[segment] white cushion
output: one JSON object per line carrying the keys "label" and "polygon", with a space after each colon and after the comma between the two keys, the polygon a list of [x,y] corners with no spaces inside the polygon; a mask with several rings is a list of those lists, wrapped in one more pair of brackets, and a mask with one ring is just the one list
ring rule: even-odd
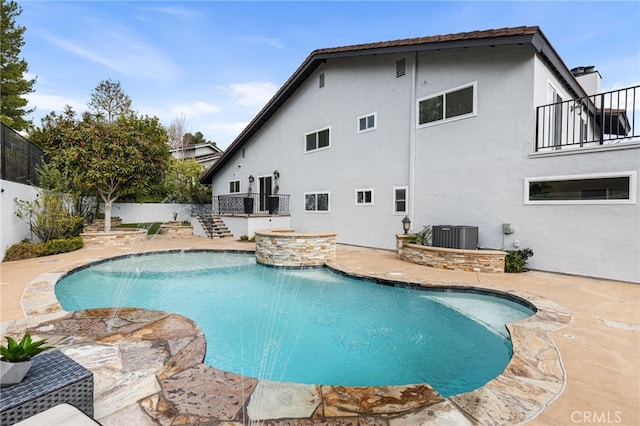
{"label": "white cushion", "polygon": [[90,417],[75,407],[69,404],[63,403],[14,424],[17,426],[96,426],[98,423]]}

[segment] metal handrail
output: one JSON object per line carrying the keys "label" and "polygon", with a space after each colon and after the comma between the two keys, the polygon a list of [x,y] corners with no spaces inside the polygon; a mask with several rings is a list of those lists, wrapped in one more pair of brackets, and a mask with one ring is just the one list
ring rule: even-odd
{"label": "metal handrail", "polygon": [[539,152],[567,148],[593,147],[603,145],[617,144],[640,138],[640,85],[536,107],[536,130],[535,151]]}
{"label": "metal handrail", "polygon": [[289,200],[290,196],[286,194],[239,193],[214,196],[213,200],[213,214],[235,214],[258,215],[289,215]]}

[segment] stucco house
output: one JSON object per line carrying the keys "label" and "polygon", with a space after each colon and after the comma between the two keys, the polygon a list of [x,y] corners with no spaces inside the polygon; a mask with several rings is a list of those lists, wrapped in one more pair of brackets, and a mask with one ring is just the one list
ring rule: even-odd
{"label": "stucco house", "polygon": [[208,168],[212,166],[218,158],[222,155],[223,151],[215,145],[210,143],[203,143],[205,144],[191,145],[183,147],[170,149],[170,154],[175,158],[180,160],[185,159],[194,159],[197,163],[201,164],[204,168]]}
{"label": "stucco house", "polygon": [[478,227],[477,248],[498,249],[531,248],[535,254],[529,261],[530,268],[640,283],[640,219],[637,178],[640,163],[639,86],[601,94],[601,76],[594,67],[576,67],[570,70],[538,27],[517,27],[314,50],[200,180],[213,186],[214,208],[236,237],[264,228],[290,227],[302,232],[337,232],[338,243],[389,249],[395,248],[395,235],[403,232],[402,219],[407,215],[414,231],[426,225],[462,225]]}

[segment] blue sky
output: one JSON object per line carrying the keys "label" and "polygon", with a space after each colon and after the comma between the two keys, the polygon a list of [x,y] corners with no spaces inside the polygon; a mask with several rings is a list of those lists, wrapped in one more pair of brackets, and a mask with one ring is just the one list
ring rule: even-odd
{"label": "blue sky", "polygon": [[187,131],[199,131],[224,149],[314,49],[450,33],[527,25],[540,27],[568,66],[595,65],[603,77],[603,90],[640,84],[640,2],[521,1],[465,2],[407,1],[279,1],[273,2],[171,1],[17,1],[23,9],[17,23],[27,28],[22,55],[29,64],[29,75],[37,77],[34,94],[29,95],[30,106],[38,108],[32,116],[36,125],[40,125],[40,118],[52,111],[61,112],[66,104],[80,112],[85,110],[92,91],[103,79],[118,80],[133,101],[132,108],[139,113],[159,117],[166,127],[177,117],[184,116]]}

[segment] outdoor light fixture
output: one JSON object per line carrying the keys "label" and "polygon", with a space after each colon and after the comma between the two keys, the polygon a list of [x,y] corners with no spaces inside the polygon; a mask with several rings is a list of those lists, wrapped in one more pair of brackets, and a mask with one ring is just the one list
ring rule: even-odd
{"label": "outdoor light fixture", "polygon": [[408,216],[405,216],[402,220],[404,234],[407,234],[410,228],[411,222],[411,221]]}

